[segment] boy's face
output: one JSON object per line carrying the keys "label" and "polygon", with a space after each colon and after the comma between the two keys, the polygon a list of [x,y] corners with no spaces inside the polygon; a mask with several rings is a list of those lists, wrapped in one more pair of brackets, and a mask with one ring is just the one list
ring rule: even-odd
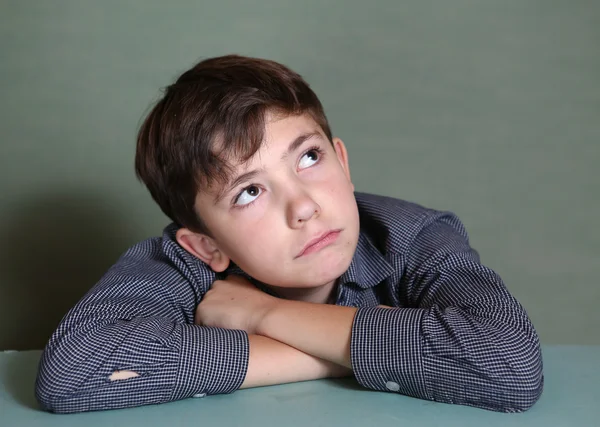
{"label": "boy's face", "polygon": [[[221,188],[199,193],[196,202],[196,210],[212,234],[212,237],[201,235],[182,232],[177,237],[184,247],[207,263],[216,271],[224,271],[230,260],[255,279],[272,286],[295,288],[308,288],[324,285],[334,281],[347,270],[354,254],[359,234],[359,217],[349,172],[347,153],[342,140],[334,138],[332,146],[314,120],[308,115],[282,117],[267,113],[266,120],[265,139],[261,148],[247,163],[238,165],[230,183]],[[223,190],[223,196],[217,201],[218,190]]]}

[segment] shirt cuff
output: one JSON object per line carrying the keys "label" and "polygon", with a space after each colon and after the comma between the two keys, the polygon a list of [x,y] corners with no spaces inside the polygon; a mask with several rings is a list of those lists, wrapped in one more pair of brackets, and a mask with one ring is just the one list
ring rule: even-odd
{"label": "shirt cuff", "polygon": [[204,393],[209,395],[230,393],[240,388],[246,376],[249,356],[249,343],[247,333],[241,330],[234,330],[182,324],[181,343],[180,360],[172,400],[181,399]]}
{"label": "shirt cuff", "polygon": [[421,333],[421,324],[425,309],[386,308],[372,307],[358,309],[353,322],[351,341],[351,361],[354,374],[358,382],[363,386],[370,389],[382,391],[391,391],[424,399],[430,399],[426,388],[423,370],[422,352],[423,348]]}

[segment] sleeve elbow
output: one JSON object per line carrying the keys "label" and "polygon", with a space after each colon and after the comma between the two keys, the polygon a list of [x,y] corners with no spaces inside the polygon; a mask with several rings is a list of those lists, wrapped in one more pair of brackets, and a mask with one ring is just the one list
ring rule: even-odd
{"label": "sleeve elbow", "polygon": [[67,412],[65,411],[60,411],[61,405],[60,404],[61,400],[60,396],[64,394],[64,390],[60,390],[60,385],[43,373],[41,366],[35,384],[35,397],[41,408],[46,411],[51,412]]}
{"label": "sleeve elbow", "polygon": [[49,358],[47,350],[42,355],[38,368],[34,390],[35,398],[42,409],[49,412],[58,413],[69,413],[78,412],[75,407],[69,405],[69,398],[73,396],[77,391],[72,382],[68,381],[68,377],[65,373],[64,367],[68,365],[61,359]]}
{"label": "sleeve elbow", "polygon": [[510,385],[504,387],[502,394],[497,401],[498,407],[496,408],[490,408],[505,412],[516,412],[514,413],[524,412],[530,409],[539,399],[543,390],[543,375],[539,375],[534,382],[529,380],[519,382],[519,379],[512,379]]}
{"label": "sleeve elbow", "polygon": [[544,382],[541,354],[538,355],[535,365],[528,368],[517,374],[514,380],[514,386],[515,396],[521,396],[515,407],[515,411],[522,412],[528,410],[538,401],[542,394]]}
{"label": "sleeve elbow", "polygon": [[504,377],[498,385],[498,391],[503,390],[500,402],[502,412],[524,412],[531,408],[539,399],[542,394],[544,382],[542,355],[538,344],[536,343],[527,351],[520,353],[518,358],[509,362],[511,374]]}

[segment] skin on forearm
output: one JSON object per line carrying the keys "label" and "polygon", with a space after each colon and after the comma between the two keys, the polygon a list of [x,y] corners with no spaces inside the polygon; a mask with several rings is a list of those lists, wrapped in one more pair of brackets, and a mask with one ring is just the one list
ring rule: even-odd
{"label": "skin on forearm", "polygon": [[278,300],[265,314],[258,325],[257,333],[289,345],[303,352],[351,369],[350,352],[351,330],[357,308],[286,300]]}
{"label": "skin on forearm", "polygon": [[329,361],[318,358],[302,352],[290,346],[270,338],[258,335],[249,335],[250,351],[247,373],[241,388],[248,388],[326,378],[348,376],[352,374],[351,370]]}

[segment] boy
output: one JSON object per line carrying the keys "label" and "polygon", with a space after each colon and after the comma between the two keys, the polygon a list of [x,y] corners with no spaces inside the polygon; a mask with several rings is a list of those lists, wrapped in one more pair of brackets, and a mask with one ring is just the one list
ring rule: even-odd
{"label": "boy", "polygon": [[227,55],[202,61],[179,77],[149,114],[138,135],[135,170],[165,214],[173,221],[159,238],[148,239],[130,248],[63,320],[45,348],[36,385],[36,396],[45,409],[59,413],[128,407],[231,392],[239,388],[351,375],[365,388],[512,413],[528,409],[541,395],[543,380],[539,342],[530,320],[495,272],[481,265],[457,216],[391,198],[353,192],[345,145],[331,131],[319,100],[300,75],[273,61]]}

